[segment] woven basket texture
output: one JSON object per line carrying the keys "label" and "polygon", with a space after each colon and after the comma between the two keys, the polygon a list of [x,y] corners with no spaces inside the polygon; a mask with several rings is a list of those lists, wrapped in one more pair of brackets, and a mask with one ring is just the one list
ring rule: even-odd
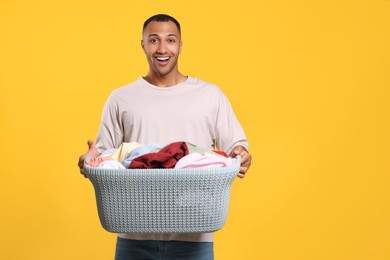
{"label": "woven basket texture", "polygon": [[92,168],[84,164],[85,173],[93,185],[95,192],[99,219],[104,229],[110,232],[119,233],[181,233],[204,232],[213,232],[222,228],[226,221],[229,206],[231,185],[239,171],[241,158],[238,156],[234,165],[228,167],[218,168],[172,169],[132,169],[120,170]]}

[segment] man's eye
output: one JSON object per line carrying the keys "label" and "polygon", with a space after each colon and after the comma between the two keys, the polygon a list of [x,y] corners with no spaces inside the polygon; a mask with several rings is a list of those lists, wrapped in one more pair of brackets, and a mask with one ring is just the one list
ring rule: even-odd
{"label": "man's eye", "polygon": [[171,43],[175,43],[175,40],[171,39],[168,39],[168,42]]}
{"label": "man's eye", "polygon": [[159,41],[156,39],[150,39],[149,42],[151,43],[155,43]]}

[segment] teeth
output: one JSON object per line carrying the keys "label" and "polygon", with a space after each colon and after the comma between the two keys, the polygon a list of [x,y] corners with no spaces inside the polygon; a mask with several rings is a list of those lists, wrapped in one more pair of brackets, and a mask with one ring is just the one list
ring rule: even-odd
{"label": "teeth", "polygon": [[164,61],[168,60],[170,58],[168,57],[157,57],[157,60]]}

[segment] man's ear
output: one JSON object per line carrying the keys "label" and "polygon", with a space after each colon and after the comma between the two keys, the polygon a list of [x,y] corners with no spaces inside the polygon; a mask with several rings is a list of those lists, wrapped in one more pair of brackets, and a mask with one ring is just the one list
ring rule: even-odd
{"label": "man's ear", "polygon": [[144,45],[144,43],[142,39],[141,42],[141,46],[144,52],[145,52]]}
{"label": "man's ear", "polygon": [[180,41],[179,54],[181,54],[182,50],[182,46],[183,42],[181,41]]}

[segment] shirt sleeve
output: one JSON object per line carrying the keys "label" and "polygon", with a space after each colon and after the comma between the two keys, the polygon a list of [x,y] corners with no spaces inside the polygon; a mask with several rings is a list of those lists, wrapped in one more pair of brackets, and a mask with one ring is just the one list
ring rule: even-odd
{"label": "shirt sleeve", "polygon": [[98,134],[96,140],[96,146],[99,152],[103,152],[105,150],[112,148],[118,148],[123,141],[123,137],[122,124],[120,118],[120,114],[117,102],[116,102],[113,94],[111,94],[104,106],[103,110],[99,129]]}
{"label": "shirt sleeve", "polygon": [[249,147],[248,142],[243,129],[235,114],[231,105],[229,101],[225,95],[221,92],[219,96],[219,100],[218,105],[216,123],[216,145],[218,149],[230,154],[235,147],[240,145],[244,147],[248,151]]}

